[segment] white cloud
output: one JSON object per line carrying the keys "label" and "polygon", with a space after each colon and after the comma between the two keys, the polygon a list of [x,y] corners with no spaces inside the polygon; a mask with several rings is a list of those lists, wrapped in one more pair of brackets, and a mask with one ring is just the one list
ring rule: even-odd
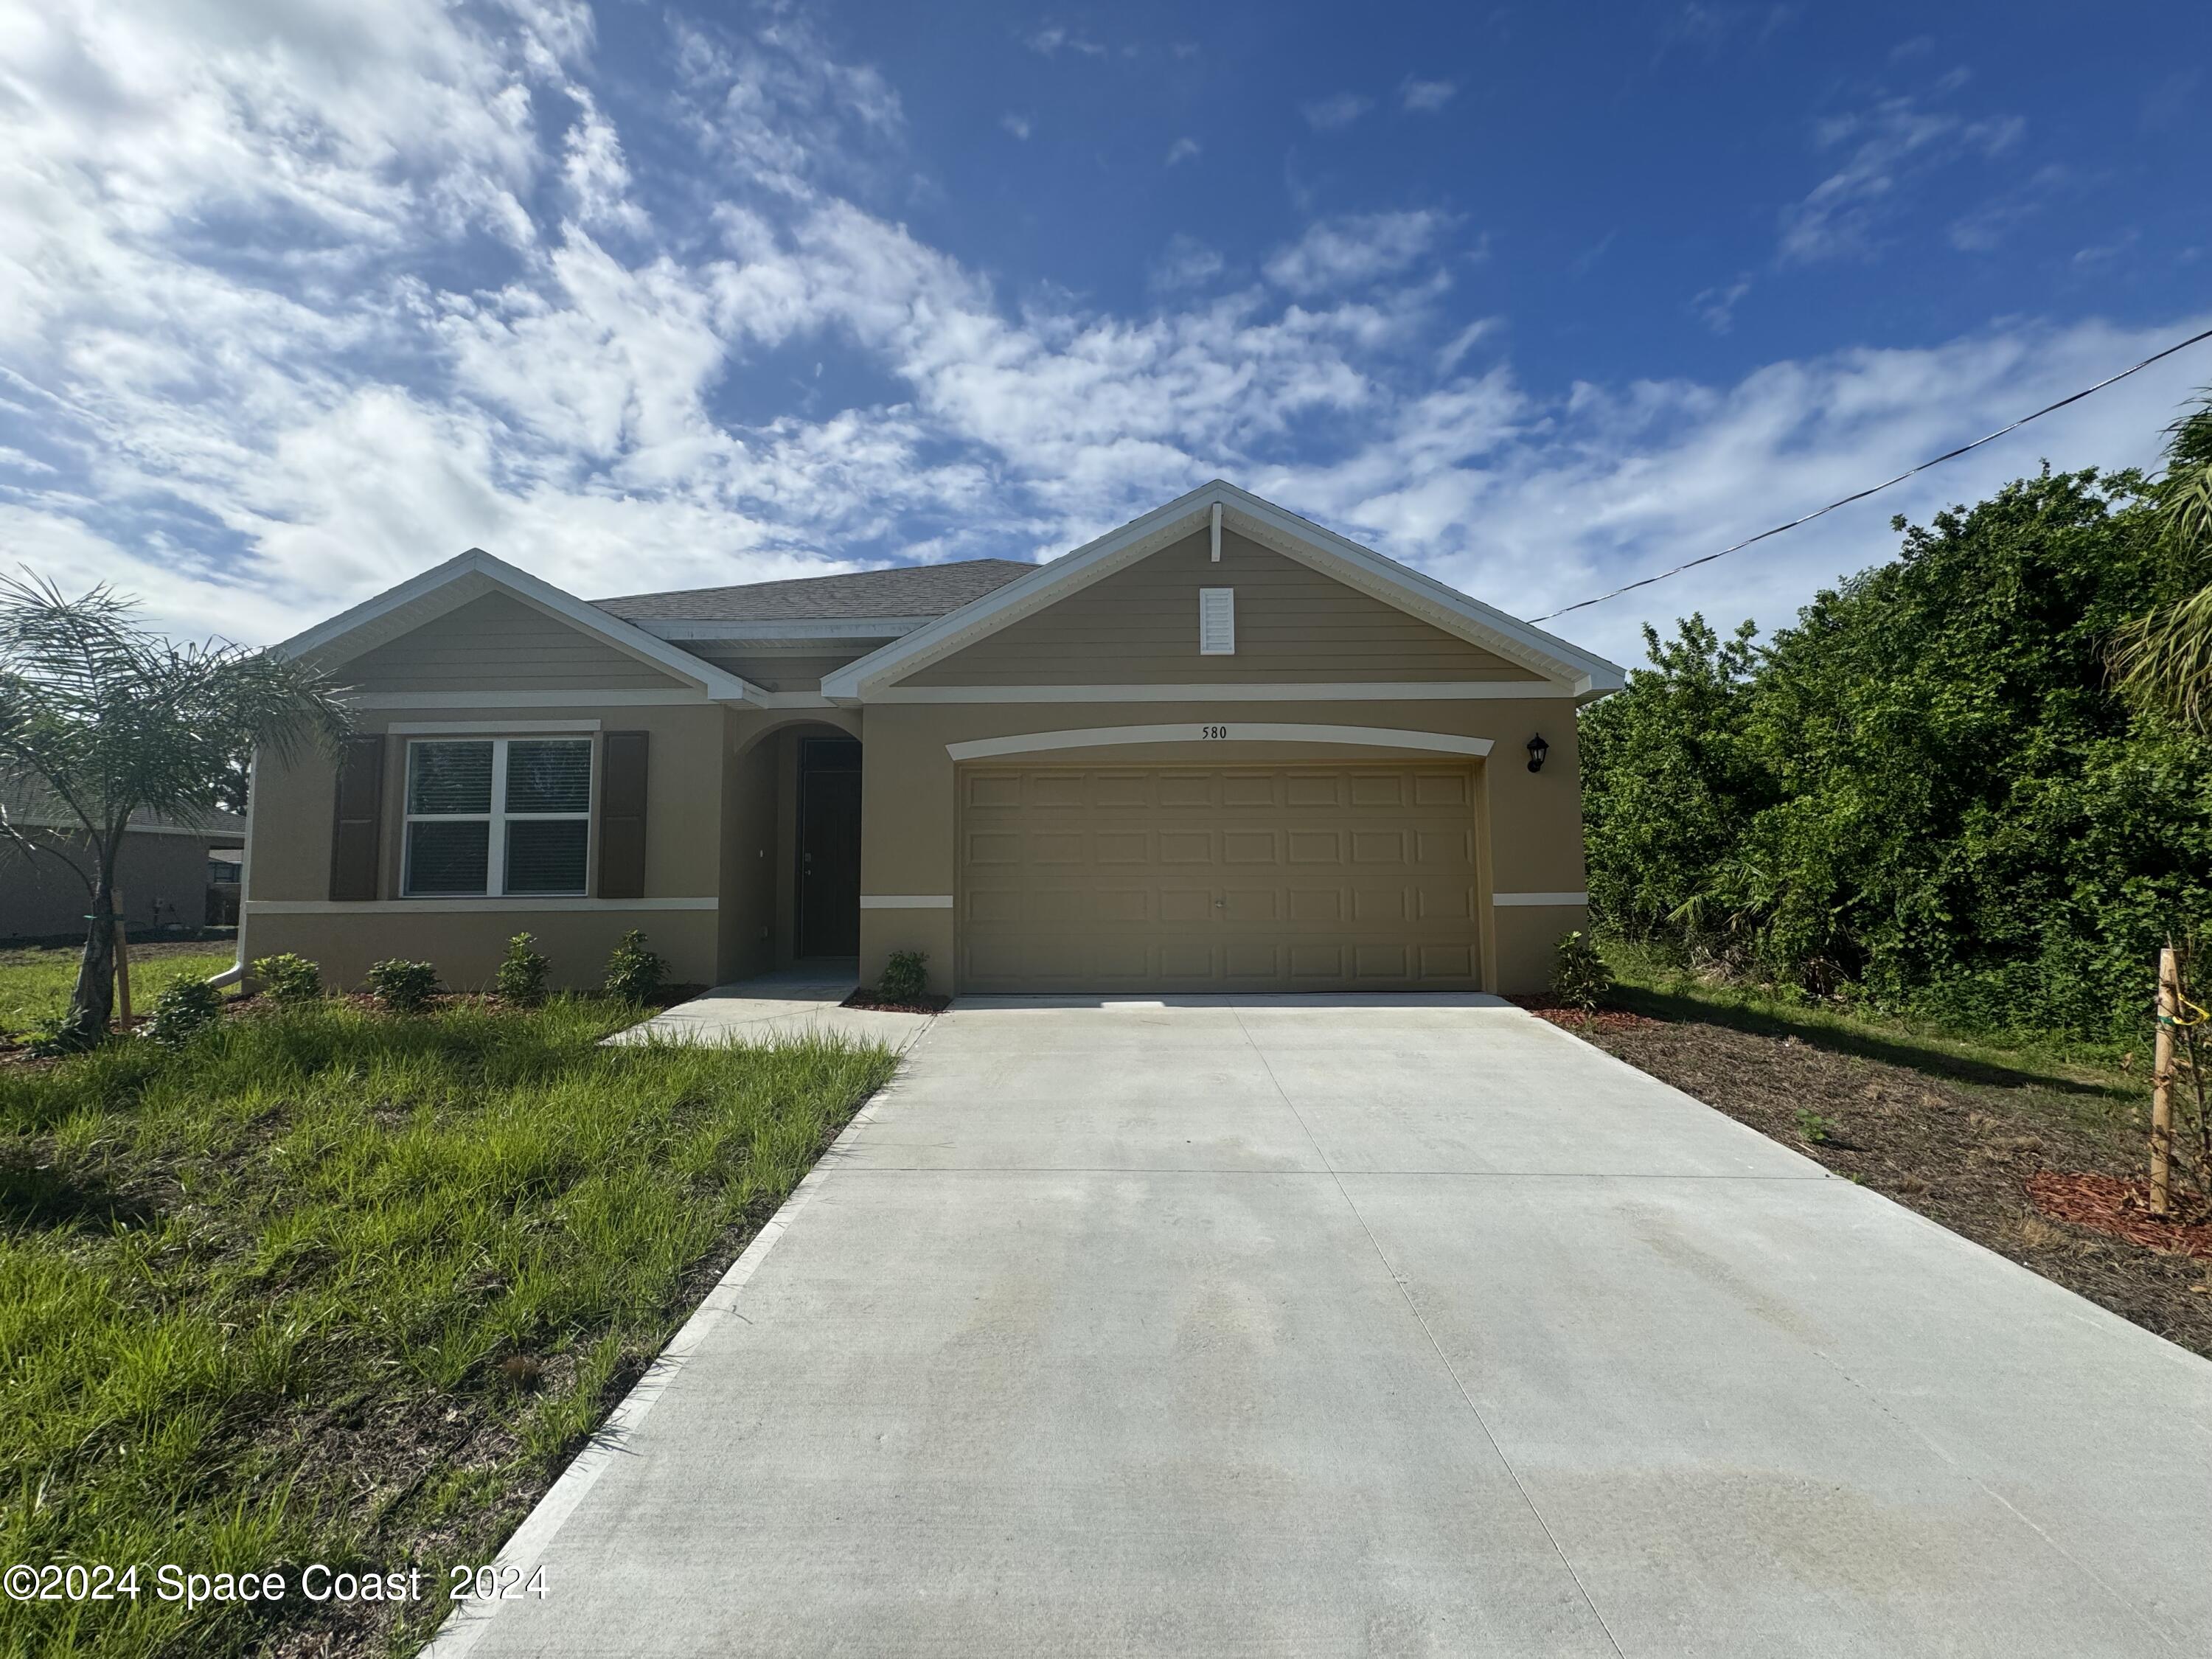
{"label": "white cloud", "polygon": [[1201,286],[1221,275],[1226,266],[1223,257],[1215,250],[1185,234],[1176,234],[1152,264],[1148,277],[1154,290],[1170,292]]}
{"label": "white cloud", "polygon": [[1311,128],[1317,131],[1338,131],[1352,125],[1371,106],[1372,100],[1355,93],[1345,91],[1301,104],[1300,112]]}
{"label": "white cloud", "polygon": [[1201,147],[1196,140],[1188,137],[1180,137],[1171,144],[1165,155],[1164,165],[1171,168],[1186,161],[1196,159],[1201,153]]}
{"label": "white cloud", "polygon": [[1029,116],[1009,111],[1001,116],[1000,125],[1017,140],[1025,141],[1032,135],[1033,125]]}
{"label": "white cloud", "polygon": [[1819,148],[1845,152],[1838,167],[1783,215],[1778,255],[1784,264],[1802,264],[1874,252],[1881,227],[1897,211],[1906,185],[1929,172],[1970,157],[1993,158],[2018,145],[2026,124],[2014,115],[1969,121],[1954,112],[1927,108],[1911,98],[1885,99],[1869,109],[1826,119],[1815,126]]}
{"label": "white cloud", "polygon": [[[1510,610],[1530,614],[1716,546],[1881,477],[2142,356],[2150,331],[2023,324],[1920,351],[1853,351],[1768,365],[1731,383],[1626,382],[1533,393],[1493,345],[1502,325],[1445,307],[1444,216],[1419,210],[1318,221],[1250,280],[1194,238],[1171,240],[1153,267],[1154,309],[1133,317],[1049,296],[1010,306],[982,275],[867,203],[910,182],[896,90],[776,10],[748,37],[681,30],[679,121],[708,159],[701,194],[664,208],[596,84],[580,12],[395,4],[366,33],[350,6],[297,4],[246,30],[226,6],[148,5],[112,28],[122,2],[8,11],[1,0],[0,131],[15,169],[0,218],[0,543],[68,583],[113,579],[182,630],[275,639],[475,544],[587,595],[810,574],[871,560],[1060,551],[1214,474],[1231,477]],[[1781,621],[1814,584],[1887,554],[1887,514],[1972,495],[2047,453],[2063,460],[2143,460],[2200,369],[2184,363],[2132,380],[2000,447],[1747,558],[1562,625],[1600,649],[1632,653],[1636,621],[1690,608]],[[847,365],[863,390],[802,415],[784,391],[791,362]]]}
{"label": "white cloud", "polygon": [[1298,241],[1279,250],[1268,259],[1264,269],[1270,280],[1292,292],[1303,294],[1346,290],[1398,274],[1431,252],[1448,223],[1444,216],[1427,210],[1339,216],[1313,222]]}
{"label": "white cloud", "polygon": [[1726,334],[1732,330],[1735,307],[1750,291],[1753,284],[1747,275],[1730,283],[1706,289],[1692,297],[1689,307],[1711,331],[1717,334]]}
{"label": "white cloud", "polygon": [[1044,57],[1052,58],[1065,51],[1088,57],[1101,58],[1108,54],[1105,47],[1061,25],[1054,24],[1039,27],[1026,38],[1026,43],[1032,51]]}
{"label": "white cloud", "polygon": [[1458,89],[1455,82],[1440,79],[1419,79],[1410,76],[1400,86],[1399,95],[1401,106],[1410,112],[1436,112],[1445,107],[1455,95]]}

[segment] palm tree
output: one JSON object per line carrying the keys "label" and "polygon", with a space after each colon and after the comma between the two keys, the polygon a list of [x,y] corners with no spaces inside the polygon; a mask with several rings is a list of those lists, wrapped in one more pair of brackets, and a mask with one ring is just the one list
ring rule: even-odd
{"label": "palm tree", "polygon": [[27,857],[54,857],[83,880],[88,898],[87,941],[61,1033],[70,1046],[89,1046],[105,1036],[112,1014],[114,948],[113,890],[117,860],[134,813],[191,818],[215,806],[228,767],[258,744],[288,759],[307,741],[334,746],[349,723],[337,686],[311,665],[222,641],[177,646],[138,623],[136,604],[101,586],[72,600],[49,580],[0,576],[0,788],[53,805],[77,824],[74,831],[25,830],[0,811],[0,833]]}
{"label": "palm tree", "polygon": [[2196,586],[2184,596],[2127,623],[2116,636],[2112,662],[2122,691],[2143,705],[2161,710],[2200,736],[2212,737],[2212,395],[2207,395],[2196,409],[2170,427],[2165,475],[2154,488],[2158,518],[2173,551],[2178,577]]}

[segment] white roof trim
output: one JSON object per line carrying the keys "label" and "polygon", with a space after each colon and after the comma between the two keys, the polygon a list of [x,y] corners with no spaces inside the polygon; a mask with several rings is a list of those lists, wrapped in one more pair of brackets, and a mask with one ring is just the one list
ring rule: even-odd
{"label": "white roof trim", "polygon": [[1075,749],[1166,743],[1268,742],[1344,744],[1486,757],[1494,746],[1490,738],[1398,728],[1326,724],[1236,721],[1227,724],[1182,723],[1065,729],[948,743],[947,756],[956,762]]}
{"label": "white roof trim", "polygon": [[1625,678],[1617,665],[1218,478],[1071,552],[823,678],[823,694],[837,702],[861,702],[892,681],[964,647],[1201,528],[1218,504],[1231,526],[1340,580],[1572,688],[1579,698],[1619,689]]}
{"label": "white roof trim", "polygon": [[795,620],[739,620],[700,621],[651,618],[636,620],[633,625],[662,640],[751,642],[771,641],[790,642],[890,640],[908,634],[936,619],[934,615],[877,618],[836,618]]}
{"label": "white roof trim", "polygon": [[760,689],[480,549],[471,549],[276,646],[283,655],[323,654],[340,663],[422,622],[404,624],[394,633],[374,634],[375,624],[412,605],[447,598],[452,601],[421,620],[426,622],[485,592],[498,591],[548,613],[630,656],[702,688],[708,697],[720,701],[758,702],[767,695]]}

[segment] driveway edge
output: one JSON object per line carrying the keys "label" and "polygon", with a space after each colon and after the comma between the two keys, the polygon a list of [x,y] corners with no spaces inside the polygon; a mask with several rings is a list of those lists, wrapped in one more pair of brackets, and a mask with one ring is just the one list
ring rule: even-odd
{"label": "driveway edge", "polygon": [[[678,1330],[509,1537],[493,1561],[501,1580],[513,1568],[525,1583],[559,1532],[606,1469],[614,1462],[682,1367],[714,1330],[734,1312],[739,1294],[828,1178],[830,1162],[858,1129],[870,1121],[881,1089],[871,1095]],[[453,1611],[420,1651],[421,1659],[465,1659],[484,1634],[502,1603],[465,1601]]]}

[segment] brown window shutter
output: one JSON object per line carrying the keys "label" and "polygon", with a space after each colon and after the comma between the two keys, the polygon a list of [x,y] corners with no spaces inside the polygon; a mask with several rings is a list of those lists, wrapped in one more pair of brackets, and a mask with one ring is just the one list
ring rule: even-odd
{"label": "brown window shutter", "polygon": [[607,732],[603,738],[598,895],[604,898],[637,898],[644,896],[648,732],[644,731]]}
{"label": "brown window shutter", "polygon": [[385,738],[379,735],[350,737],[344,741],[337,783],[331,873],[330,897],[335,901],[373,901],[379,896],[380,877],[380,835]]}

